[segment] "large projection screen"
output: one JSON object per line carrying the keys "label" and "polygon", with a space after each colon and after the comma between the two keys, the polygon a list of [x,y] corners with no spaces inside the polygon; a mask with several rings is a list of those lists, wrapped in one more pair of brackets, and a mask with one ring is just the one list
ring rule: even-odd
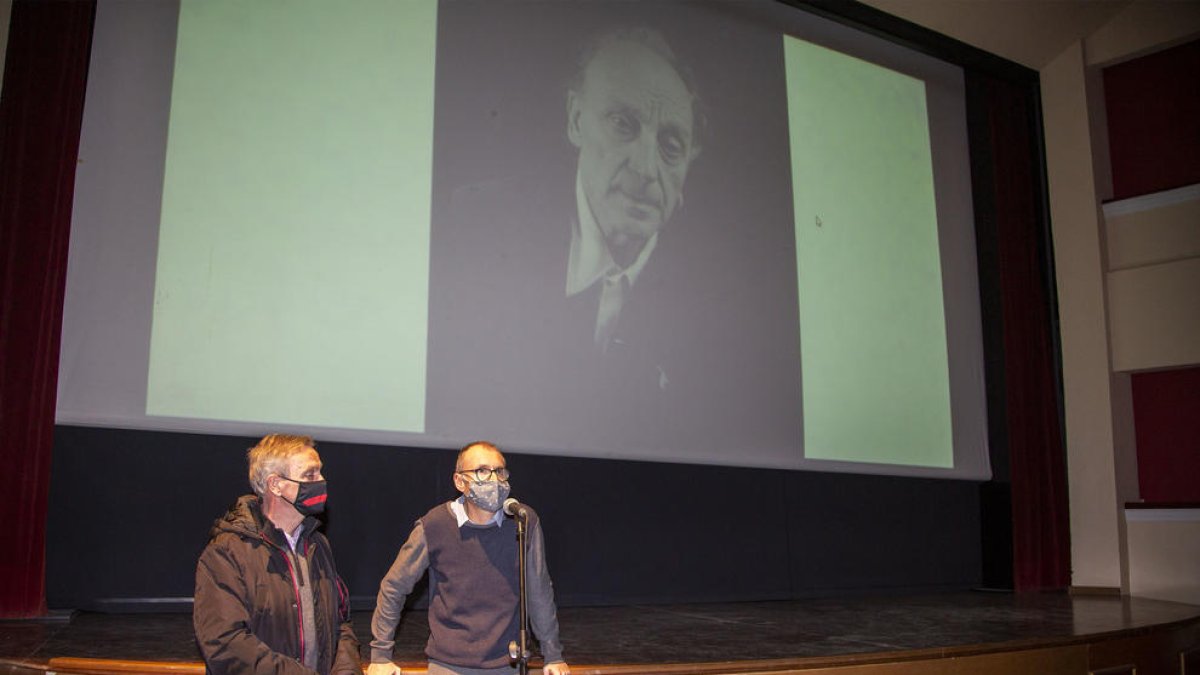
{"label": "large projection screen", "polygon": [[572,456],[979,479],[989,478],[980,321],[962,70],[776,2],[560,2],[549,0],[160,1],[99,1],[75,195],[58,398],[58,423],[251,435],[284,429],[352,442],[449,448],[484,437],[511,451]]}

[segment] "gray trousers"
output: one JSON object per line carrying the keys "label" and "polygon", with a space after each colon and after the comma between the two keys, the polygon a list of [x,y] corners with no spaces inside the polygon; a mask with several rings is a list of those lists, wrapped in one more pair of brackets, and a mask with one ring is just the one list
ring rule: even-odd
{"label": "gray trousers", "polygon": [[472,668],[452,665],[430,659],[428,663],[428,675],[514,675],[517,671],[515,666],[503,666],[496,668]]}

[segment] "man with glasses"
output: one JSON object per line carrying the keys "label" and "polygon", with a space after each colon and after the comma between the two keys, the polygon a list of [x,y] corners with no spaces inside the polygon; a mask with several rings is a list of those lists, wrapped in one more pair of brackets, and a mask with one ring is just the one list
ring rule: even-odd
{"label": "man with glasses", "polygon": [[[453,481],[461,496],[435,507],[418,520],[380,586],[372,623],[371,662],[367,675],[399,675],[400,669],[391,661],[395,634],[406,598],[427,568],[430,575],[431,599],[428,614],[430,637],[426,647],[429,675],[496,675],[513,673],[508,644],[518,638],[518,555],[515,520],[504,515],[503,504],[509,493],[509,475],[503,455],[489,442],[473,442],[464,447],[458,455]],[[569,667],[563,660],[552,587],[545,560],[542,532],[537,514],[528,508],[527,607],[532,630],[541,643],[545,675],[570,675]]]}

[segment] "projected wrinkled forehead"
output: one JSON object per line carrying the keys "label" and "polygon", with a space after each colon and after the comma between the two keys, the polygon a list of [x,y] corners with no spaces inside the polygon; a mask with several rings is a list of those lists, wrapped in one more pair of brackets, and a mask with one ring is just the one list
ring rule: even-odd
{"label": "projected wrinkled forehead", "polygon": [[659,57],[671,67],[682,82],[691,98],[692,117],[691,144],[696,149],[701,148],[706,121],[702,108],[702,104],[694,76],[689,68],[679,59],[661,32],[646,26],[634,26],[607,30],[596,34],[585,44],[579,55],[576,69],[569,83],[569,89],[578,93],[583,91],[589,68],[599,55],[631,44],[643,47]]}

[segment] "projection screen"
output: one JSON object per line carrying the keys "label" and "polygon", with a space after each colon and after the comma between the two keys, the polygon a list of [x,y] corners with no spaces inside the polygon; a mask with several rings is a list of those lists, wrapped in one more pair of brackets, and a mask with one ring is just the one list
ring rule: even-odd
{"label": "projection screen", "polygon": [[962,69],[775,2],[566,2],[542,0],[289,0],[161,2],[99,1],[75,193],[58,397],[58,423],[251,435],[282,430],[353,442],[444,448],[487,437],[509,451],[573,456],[980,479],[989,477],[980,321]]}

